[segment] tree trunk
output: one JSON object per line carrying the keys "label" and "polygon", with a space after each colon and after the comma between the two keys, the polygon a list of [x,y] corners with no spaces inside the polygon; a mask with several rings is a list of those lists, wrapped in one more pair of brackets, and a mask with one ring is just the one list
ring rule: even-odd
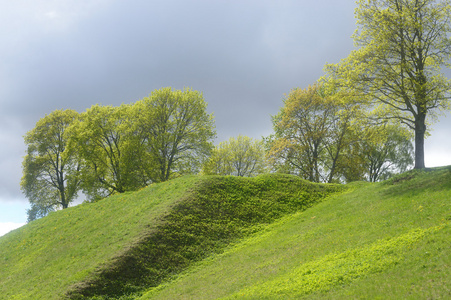
{"label": "tree trunk", "polygon": [[64,187],[63,188],[63,189],[59,191],[60,195],[62,208],[64,209],[68,208],[68,201],[66,199]]}
{"label": "tree trunk", "polygon": [[421,113],[416,116],[415,125],[415,164],[414,168],[417,169],[424,169],[425,167],[424,156],[424,140],[426,129],[425,118],[426,120],[426,115],[425,113]]}

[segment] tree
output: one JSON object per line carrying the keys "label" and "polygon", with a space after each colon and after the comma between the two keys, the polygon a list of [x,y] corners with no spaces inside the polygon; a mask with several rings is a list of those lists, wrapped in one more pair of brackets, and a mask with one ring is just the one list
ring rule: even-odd
{"label": "tree", "polygon": [[442,66],[450,66],[448,61],[451,56],[450,24],[451,8],[450,1],[422,0],[359,0],[356,14],[358,29],[353,37],[356,46],[360,48],[354,51],[337,65],[330,65],[326,67],[330,75],[336,79],[341,85],[354,90],[374,101],[374,112],[379,118],[388,119],[395,119],[411,128],[415,135],[415,168],[420,169],[425,167],[424,160],[424,139],[427,132],[427,117],[435,117],[438,109],[449,109],[449,92],[451,85],[450,81],[440,72]]}
{"label": "tree", "polygon": [[357,128],[358,139],[346,148],[343,154],[338,173],[341,174],[343,182],[349,182],[363,180],[374,182],[387,179],[396,174],[407,171],[413,164],[413,147],[411,142],[412,136],[406,128],[397,124],[388,124],[376,125],[370,120],[364,120]]}
{"label": "tree", "polygon": [[236,138],[231,137],[228,141],[222,142],[212,151],[212,154],[209,159],[204,165],[202,170],[204,174],[215,175],[228,175],[252,177],[264,173],[266,170],[265,151],[262,141],[254,140],[246,136],[240,135]]}
{"label": "tree", "polygon": [[165,181],[177,174],[196,173],[213,148],[212,140],[215,136],[213,116],[206,111],[207,105],[201,93],[190,89],[177,90],[167,87],[152,92],[150,96],[142,99],[133,105],[133,115],[137,125],[134,130],[144,148],[147,163],[153,166],[152,172],[148,174],[153,182]]}
{"label": "tree", "polygon": [[356,117],[359,106],[352,102],[347,101],[347,97],[344,93],[340,93],[323,84],[316,84],[305,89],[293,89],[284,101],[284,106],[277,115],[273,117],[274,134],[268,141],[268,155],[273,166],[280,170],[297,174],[303,178],[315,182],[331,182],[339,176],[338,172],[343,156],[344,149],[353,142],[351,122]]}
{"label": "tree", "polygon": [[386,179],[392,176],[393,174],[405,172],[413,163],[413,148],[409,134],[404,127],[391,125],[387,125],[375,129],[375,132],[383,139],[367,139],[363,141],[361,154],[363,155],[363,163],[368,181],[373,182]]}
{"label": "tree", "polygon": [[135,151],[139,150],[130,128],[132,127],[129,116],[131,107],[128,105],[123,105],[119,107],[95,105],[81,114],[79,120],[73,124],[70,130],[72,137],[69,144],[71,150],[79,155],[82,160],[83,164],[81,171],[83,182],[83,190],[90,200],[94,200],[105,197],[117,192],[120,193],[128,191],[135,190],[148,184],[146,180],[142,181],[140,176],[136,176],[136,171],[138,155],[134,155]]}
{"label": "tree", "polygon": [[56,110],[38,121],[35,127],[25,135],[25,143],[27,146],[27,154],[24,159],[23,164],[23,176],[21,182],[21,189],[31,204],[31,208],[28,212],[28,221],[47,215],[49,212],[59,208],[65,209],[77,196],[80,186],[80,179],[79,175],[80,163],[76,155],[67,148],[69,136],[67,130],[70,125],[78,118],[78,112],[71,110]]}

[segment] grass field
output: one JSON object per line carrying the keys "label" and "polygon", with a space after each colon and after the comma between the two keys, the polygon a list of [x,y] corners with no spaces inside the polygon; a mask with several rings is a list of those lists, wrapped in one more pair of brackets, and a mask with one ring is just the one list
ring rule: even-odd
{"label": "grass field", "polygon": [[0,299],[205,299],[451,299],[451,167],[444,167],[426,171],[412,171],[381,183],[356,182],[345,186],[312,184],[287,175],[268,175],[252,178],[190,176],[151,186],[138,192],[114,196],[92,204],[85,204],[46,216],[0,238]]}

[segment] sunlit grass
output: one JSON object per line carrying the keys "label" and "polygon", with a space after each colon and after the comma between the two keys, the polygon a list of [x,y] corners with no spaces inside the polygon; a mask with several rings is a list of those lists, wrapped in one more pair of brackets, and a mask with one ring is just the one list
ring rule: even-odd
{"label": "sunlit grass", "polygon": [[193,177],[188,177],[163,185],[155,185],[136,193],[131,197],[127,195],[121,195],[113,196],[93,204],[84,204],[61,211],[56,212],[47,217],[35,221],[0,238],[0,299],[60,299],[71,285],[83,279],[120,252],[127,248],[130,244],[139,239],[144,230],[155,222],[157,217],[182,196],[192,185],[197,179]]}
{"label": "sunlit grass", "polygon": [[0,270],[0,281],[1,299],[60,299],[66,297],[73,299],[100,299],[135,298],[145,287],[156,286],[185,269],[195,262],[221,251],[230,243],[255,232],[287,214],[306,209],[323,200],[326,196],[343,190],[344,186],[313,184],[292,176],[274,174],[250,178],[211,176],[206,177],[196,176],[179,178],[168,182],[154,185],[135,193],[119,194],[92,204],[86,204],[53,213],[5,236],[0,239],[0,260],[3,264]]}
{"label": "sunlit grass", "polygon": [[296,213],[268,226],[265,230],[232,246],[223,254],[214,256],[186,272],[173,281],[149,291],[139,299],[291,299],[295,298],[336,299],[446,299],[451,297],[451,250],[450,222],[451,218],[451,168],[440,168],[430,172],[412,172],[407,176],[399,176],[388,182],[374,184],[356,183],[350,185],[355,191],[333,197],[301,213]]}
{"label": "sunlit grass", "polygon": [[[88,284],[107,287],[113,283],[100,275],[119,266],[118,258],[151,256],[163,249],[171,249],[165,254],[155,256],[168,270],[154,269],[161,278],[137,278],[147,285],[130,286],[129,296],[119,293],[91,298],[94,299],[365,299],[451,299],[451,168],[439,168],[431,171],[416,171],[398,176],[386,182],[374,184],[359,182],[342,187],[310,184],[295,177],[280,175],[266,175],[251,179],[231,177],[210,177],[190,176],[151,186],[138,192],[113,196],[92,204],[85,204],[52,214],[45,218],[35,221],[0,238],[0,299],[63,299],[69,290]],[[131,267],[150,268],[144,259]],[[156,232],[162,233],[155,239],[150,238]]]}

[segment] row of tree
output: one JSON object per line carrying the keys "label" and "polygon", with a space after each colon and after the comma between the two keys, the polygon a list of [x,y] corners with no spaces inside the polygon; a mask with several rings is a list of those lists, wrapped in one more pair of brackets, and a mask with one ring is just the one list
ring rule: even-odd
{"label": "row of tree", "polygon": [[23,163],[22,189],[31,204],[29,220],[41,217],[58,207],[67,208],[81,190],[90,202],[115,193],[137,190],[152,183],[165,181],[175,176],[197,173],[242,176],[253,176],[267,172],[281,172],[295,174],[313,182],[346,182],[365,179],[375,181],[397,171],[404,171],[412,161],[411,157],[412,149],[408,132],[402,127],[391,125],[369,126],[361,105],[344,100],[346,96],[338,93],[330,94],[325,85],[315,85],[304,90],[296,89],[290,93],[279,113],[273,117],[274,134],[260,141],[244,136],[233,137],[214,148],[212,141],[215,136],[213,116],[206,113],[206,104],[201,93],[187,89],[183,91],[166,88],[154,91],[151,95],[135,103],[117,107],[95,105],[80,114],[72,110],[57,110],[41,119],[24,139],[29,149]]}
{"label": "row of tree", "polygon": [[[427,119],[435,116],[438,111],[449,108],[449,94],[451,83],[440,71],[441,66],[450,66],[451,50],[450,28],[451,5],[449,0],[358,0],[356,14],[358,29],[353,36],[357,49],[339,63],[325,66],[326,75],[307,89],[293,89],[285,99],[279,113],[272,117],[274,133],[260,141],[242,136],[220,143],[215,149],[212,142],[215,136],[213,116],[206,112],[206,104],[201,93],[187,89],[182,91],[164,88],[133,104],[116,107],[95,105],[82,114],[70,110],[56,111],[41,120],[25,137],[28,153],[24,160],[21,187],[31,204],[29,220],[42,216],[59,206],[65,209],[81,190],[91,200],[101,198],[113,193],[135,190],[154,182],[165,181],[175,176],[192,173],[252,176],[265,172],[283,172],[295,174],[314,182],[346,182],[365,179],[371,181],[383,179],[395,172],[404,171],[414,161],[414,168],[424,168],[424,139],[427,134]],[[410,140],[414,140],[415,151]]]}
{"label": "row of tree", "polygon": [[[280,165],[296,169],[300,175],[311,180],[333,181],[339,174],[348,180],[362,177],[362,169],[366,169],[369,180],[376,180],[387,166],[381,158],[395,158],[401,171],[409,161],[408,156],[409,149],[405,134],[406,128],[414,137],[414,168],[419,169],[425,168],[424,153],[424,140],[428,133],[427,125],[437,117],[438,112],[450,109],[451,81],[441,71],[442,66],[451,67],[451,0],[358,0],[356,9],[357,29],[353,37],[357,49],[337,64],[325,65],[326,76],[320,80],[321,83],[306,90],[294,89],[285,102],[285,107],[274,118],[275,124],[274,145],[270,153],[274,161],[281,160]],[[351,172],[345,170],[348,166],[353,165]],[[357,169],[356,165],[366,167]]]}
{"label": "row of tree", "polygon": [[384,122],[374,122],[368,115],[368,108],[364,103],[353,101],[353,96],[327,87],[328,83],[312,85],[306,89],[294,89],[287,97],[279,113],[273,117],[274,134],[266,139],[270,163],[275,170],[296,174],[305,179],[315,182],[346,182],[362,180],[376,181],[387,177],[396,172],[404,172],[412,163],[413,148],[410,140],[410,134],[404,127]]}
{"label": "row of tree", "polygon": [[202,169],[203,174],[213,174],[243,176],[253,176],[267,172],[280,172],[294,174],[313,182],[349,182],[359,180],[367,180],[373,182],[387,178],[398,172],[405,172],[413,163],[413,149],[410,132],[402,126],[385,122],[374,122],[369,116],[368,106],[350,101],[345,94],[327,91],[327,84],[318,84],[304,89],[294,89],[287,97],[279,113],[272,118],[274,133],[262,140],[254,140],[245,136],[239,136],[220,143],[212,152]]}
{"label": "row of tree", "polygon": [[65,208],[77,197],[79,190],[83,192],[89,200],[95,200],[116,193],[120,193],[139,189],[153,182],[165,181],[174,176],[198,171],[202,163],[210,154],[215,133],[213,116],[206,112],[206,104],[201,93],[188,89],[182,91],[165,88],[155,91],[149,96],[133,104],[116,107],[95,105],[81,114],[71,110],[57,110],[46,116],[37,123],[35,128],[26,134],[25,139],[28,149],[23,164],[22,190],[30,202],[31,208],[28,212],[29,221],[42,216],[58,207]]}
{"label": "row of tree", "polygon": [[394,166],[402,172],[410,162],[410,134],[414,141],[414,167],[418,169],[425,168],[424,153],[424,141],[429,132],[427,125],[436,119],[439,112],[450,109],[451,81],[441,71],[442,66],[451,67],[451,0],[358,0],[356,9],[357,29],[353,37],[357,49],[339,63],[325,66],[326,76],[306,90],[294,89],[285,101],[285,105],[273,119],[274,134],[267,140],[268,155],[276,169],[295,173],[309,180],[330,182],[341,179],[353,180],[365,177],[373,181],[390,174]]}

